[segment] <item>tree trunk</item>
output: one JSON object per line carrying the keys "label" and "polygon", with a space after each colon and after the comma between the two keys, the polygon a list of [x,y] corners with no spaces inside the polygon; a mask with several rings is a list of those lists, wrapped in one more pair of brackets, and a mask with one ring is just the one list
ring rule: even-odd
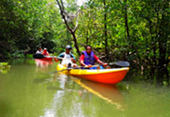
{"label": "tree trunk", "polygon": [[[64,7],[63,2],[64,1],[60,0],[60,3],[59,0],[56,0],[60,10],[60,13],[63,19],[68,31],[71,33],[74,41],[74,45],[76,49],[79,56],[81,55],[79,54],[81,54],[77,43],[77,39],[75,35],[76,30],[78,26],[78,21],[74,29],[71,29],[70,25],[69,27],[69,23],[66,18],[66,16],[65,18],[66,12],[64,11]],[[77,15],[78,15],[78,14],[77,13]]]}
{"label": "tree trunk", "polygon": [[77,43],[77,39],[75,35],[75,32],[71,32],[72,36],[74,41],[75,47],[79,56],[81,55],[79,54],[81,54]]}
{"label": "tree trunk", "polygon": [[168,63],[168,61],[166,57],[167,49],[167,42],[169,37],[168,37],[170,32],[169,31],[169,22],[170,22],[169,20],[168,13],[166,9],[167,9],[169,8],[168,1],[166,0],[164,1],[164,5],[162,9],[163,13],[162,12],[162,17],[161,21],[159,25],[160,25],[159,32],[158,36],[159,34],[158,40],[159,38],[159,65],[161,68],[165,67]]}
{"label": "tree trunk", "polygon": [[87,36],[86,41],[86,45],[88,45],[89,40],[88,33],[88,29],[87,31]]}
{"label": "tree trunk", "polygon": [[106,5],[107,7],[106,2],[106,0],[103,0],[104,8],[104,13],[105,11],[104,16],[104,30],[105,44],[105,48],[106,58],[107,61],[108,57],[108,53],[109,55],[108,50],[108,44],[107,31],[107,14],[106,9],[107,11]]}
{"label": "tree trunk", "polygon": [[124,0],[125,4],[124,11],[125,9],[125,25],[126,33],[128,41],[129,41],[130,37],[129,30],[128,21],[127,8],[127,0]]}

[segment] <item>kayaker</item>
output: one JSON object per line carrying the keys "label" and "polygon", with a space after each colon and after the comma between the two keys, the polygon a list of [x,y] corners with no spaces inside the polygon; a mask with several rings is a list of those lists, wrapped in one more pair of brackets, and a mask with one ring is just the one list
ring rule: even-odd
{"label": "kayaker", "polygon": [[65,52],[62,53],[56,58],[53,59],[57,62],[60,60],[61,64],[67,67],[77,67],[75,57],[71,52],[72,47],[69,45],[67,45],[65,49]]}
{"label": "kayaker", "polygon": [[103,69],[103,66],[106,66],[109,64],[103,62],[96,56],[92,50],[92,48],[89,44],[87,47],[86,45],[86,51],[83,51],[81,55],[79,60],[80,60],[81,67],[82,66],[86,67],[84,68],[97,69],[97,67],[92,67],[95,63],[96,62],[97,62],[101,65],[103,65],[99,67],[101,68],[99,69]]}
{"label": "kayaker", "polygon": [[42,54],[43,51],[41,47],[40,46],[36,52],[36,54]]}
{"label": "kayaker", "polygon": [[47,48],[44,48],[43,52],[42,53],[43,55],[48,56],[49,56],[49,51],[48,53]]}

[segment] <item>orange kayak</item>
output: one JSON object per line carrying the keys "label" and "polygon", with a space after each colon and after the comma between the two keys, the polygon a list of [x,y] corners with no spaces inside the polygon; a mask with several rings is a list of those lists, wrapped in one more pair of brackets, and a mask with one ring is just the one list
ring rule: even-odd
{"label": "orange kayak", "polygon": [[62,70],[64,71],[61,71],[65,74],[70,75],[75,77],[84,79],[97,82],[109,84],[114,84],[118,83],[123,80],[123,79],[126,75],[129,70],[129,67],[120,68],[104,69],[78,69],[63,70],[65,69],[66,69],[66,67],[60,64],[58,65],[57,66],[57,70]]}

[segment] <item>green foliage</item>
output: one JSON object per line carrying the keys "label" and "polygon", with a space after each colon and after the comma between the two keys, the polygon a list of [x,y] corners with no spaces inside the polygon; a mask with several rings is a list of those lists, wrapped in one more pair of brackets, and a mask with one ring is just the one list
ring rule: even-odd
{"label": "green foliage", "polygon": [[5,74],[9,71],[11,66],[6,62],[0,62],[0,73]]}
{"label": "green foliage", "polygon": [[[151,0],[151,1],[146,0],[142,1],[135,0],[121,1],[114,1],[106,0],[106,6],[103,5],[103,1],[99,0],[91,0],[82,8],[83,12],[81,15],[79,29],[77,33],[80,44],[89,44],[96,48],[105,48],[104,35],[104,24],[107,23],[108,48],[109,48],[110,55],[114,56],[113,60],[118,59],[127,59],[130,61],[136,61],[139,65],[143,64],[144,65],[150,64],[159,65],[161,61],[166,61],[170,53],[169,33],[169,20],[170,18],[168,8],[169,1],[155,1]],[[127,12],[127,18],[130,37],[131,38],[127,38],[125,22],[125,15]],[[108,14],[106,22],[104,22],[104,13]],[[162,64],[167,64],[166,62]]]}
{"label": "green foliage", "polygon": [[32,53],[36,51],[37,47],[41,46],[43,47],[47,47],[50,52],[55,52],[56,40],[60,40],[61,36],[59,35],[65,35],[67,32],[62,33],[64,29],[65,31],[65,27],[63,27],[61,18],[57,8],[55,0],[30,0],[20,1],[16,0],[12,1],[8,1],[2,0],[0,3],[1,14],[0,15],[1,20],[0,24],[1,28],[0,33],[0,37],[1,41],[0,46],[0,50],[2,53],[0,54],[0,58],[6,58],[11,57],[9,53],[15,53],[18,51],[23,50],[28,52],[28,51]]}
{"label": "green foliage", "polygon": [[[122,1],[118,0],[114,1],[109,0],[105,0],[105,5],[103,0],[91,0],[86,2],[83,6],[80,6],[81,11],[78,16],[78,20],[79,24],[76,33],[78,44],[80,48],[80,51],[84,50],[84,45],[91,45],[94,49],[100,53],[104,53],[106,47],[109,51],[109,57],[110,61],[123,59],[128,60],[132,63],[134,62],[135,64],[147,66],[149,64],[154,66],[167,64],[168,58],[170,54],[170,30],[168,30],[170,25],[169,1],[151,0],[150,1],[146,0],[126,0]],[[4,58],[11,57],[12,53],[20,51],[27,51],[34,53],[38,46],[47,47],[50,52],[55,52],[56,55],[63,51],[64,51],[65,45],[69,44],[74,46],[74,42],[63,21],[58,8],[55,0],[27,0],[23,1],[15,0],[11,1],[7,0],[0,0],[0,8],[1,12],[0,17],[1,20],[0,25],[1,28],[0,33],[0,52],[0,58]],[[74,0],[63,1],[65,7],[65,11],[70,15],[75,15],[79,7]],[[71,28],[75,27],[76,18],[72,18],[69,23]],[[107,37],[107,47],[105,40]],[[75,49],[73,49],[73,53],[76,53]],[[106,23],[107,27],[104,27]],[[104,33],[107,32],[107,35]]]}

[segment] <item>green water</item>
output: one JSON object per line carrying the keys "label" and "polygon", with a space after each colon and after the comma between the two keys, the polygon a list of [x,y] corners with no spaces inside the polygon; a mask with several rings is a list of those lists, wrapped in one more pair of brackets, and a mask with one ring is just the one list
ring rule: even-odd
{"label": "green water", "polygon": [[[37,62],[32,59],[24,61],[20,61],[16,60],[11,62],[11,67],[9,71],[5,74],[0,74],[0,117],[169,117],[170,115],[170,97],[170,89],[167,87],[159,86],[143,81],[138,82],[134,81],[127,81],[126,79],[116,85],[108,85],[102,84],[86,81],[80,81],[75,78],[67,76],[63,74],[50,74],[49,72],[56,70],[56,63],[41,62],[39,61]],[[128,75],[128,80],[132,77]]]}

